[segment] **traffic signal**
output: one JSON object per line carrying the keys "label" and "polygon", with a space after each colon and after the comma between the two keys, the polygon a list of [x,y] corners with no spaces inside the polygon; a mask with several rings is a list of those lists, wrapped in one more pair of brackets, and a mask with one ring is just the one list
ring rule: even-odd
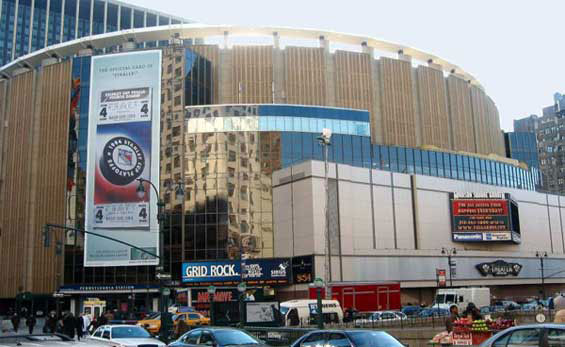
{"label": "traffic signal", "polygon": [[51,232],[49,226],[45,225],[43,228],[42,237],[43,235],[43,243],[46,248],[50,247],[51,241]]}

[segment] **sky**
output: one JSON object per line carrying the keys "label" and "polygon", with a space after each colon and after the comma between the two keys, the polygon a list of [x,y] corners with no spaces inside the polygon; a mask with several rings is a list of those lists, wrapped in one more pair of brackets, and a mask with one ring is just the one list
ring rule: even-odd
{"label": "sky", "polygon": [[501,127],[509,132],[513,129],[512,120],[534,114],[541,115],[541,108],[553,104],[553,93],[558,92],[565,93],[565,45],[563,40],[565,5],[564,0],[425,0],[348,0],[344,1],[292,0],[277,1],[267,0],[196,0],[125,0],[126,2],[172,14],[207,24],[224,24],[246,26],[282,26],[321,29],[368,36],[417,48],[445,59],[473,75],[483,86],[487,94],[496,102],[501,118]]}

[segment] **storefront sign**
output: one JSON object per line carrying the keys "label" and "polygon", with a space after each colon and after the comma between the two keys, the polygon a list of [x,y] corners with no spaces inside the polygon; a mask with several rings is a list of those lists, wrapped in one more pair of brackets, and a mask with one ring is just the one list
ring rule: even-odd
{"label": "storefront sign", "polygon": [[493,262],[487,263],[481,263],[476,265],[476,267],[482,276],[488,276],[490,275],[499,277],[510,276],[518,276],[522,268],[522,265],[517,263],[509,263],[503,260],[498,260]]}
{"label": "storefront sign", "polygon": [[451,201],[452,224],[453,234],[453,241],[464,242],[483,242],[506,241],[520,242],[518,210],[515,202],[511,200],[509,194],[495,193],[483,193],[479,194],[473,193],[453,193]]}
{"label": "storefront sign", "polygon": [[124,293],[137,292],[150,291],[152,292],[158,289],[160,287],[157,285],[129,285],[126,284],[122,285],[68,285],[59,287],[59,292],[64,293],[70,294],[91,293]]}
{"label": "storefront sign", "polygon": [[300,256],[292,258],[292,263],[293,281],[295,284],[308,283],[312,283],[314,279],[314,255],[308,255],[306,256]]}
{"label": "storefront sign", "polygon": [[158,259],[150,254],[158,254],[157,197],[145,183],[145,194],[138,195],[139,178],[151,181],[159,188],[159,153],[161,78],[161,50],[151,50],[92,57],[89,103],[86,181],[86,229],[136,246],[136,248],[93,235],[86,235],[84,258],[84,266],[124,266],[157,265]]}
{"label": "storefront sign", "polygon": [[182,270],[182,282],[188,284],[196,284],[200,286],[211,285],[217,285],[236,284],[240,282],[241,278],[241,264],[239,260],[237,261],[221,261],[201,262],[183,263]]}
{"label": "storefront sign", "polygon": [[250,259],[242,261],[242,280],[251,285],[260,285],[264,284],[269,285],[280,285],[289,284],[291,281],[291,262],[290,258],[274,258],[272,259]]}

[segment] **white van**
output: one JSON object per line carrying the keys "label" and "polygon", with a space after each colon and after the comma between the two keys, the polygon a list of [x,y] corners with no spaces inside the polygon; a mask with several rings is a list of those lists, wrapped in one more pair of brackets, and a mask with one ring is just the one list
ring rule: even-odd
{"label": "white van", "polygon": [[[293,300],[280,303],[280,311],[284,318],[285,326],[312,325],[316,324],[317,300],[311,299],[305,299],[301,300]],[[343,311],[338,300],[322,300],[322,311],[325,323],[343,323]]]}
{"label": "white van", "polygon": [[433,307],[437,307],[449,310],[451,306],[457,305],[461,313],[466,309],[467,305],[472,302],[478,308],[490,305],[490,289],[486,287],[482,288],[453,288],[439,289],[436,294],[436,297],[432,306]]}

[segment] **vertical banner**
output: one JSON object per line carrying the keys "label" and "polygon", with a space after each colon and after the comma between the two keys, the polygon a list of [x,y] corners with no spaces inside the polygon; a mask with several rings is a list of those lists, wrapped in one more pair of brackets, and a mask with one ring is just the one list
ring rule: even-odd
{"label": "vertical banner", "polygon": [[[91,71],[87,155],[86,209],[86,230],[123,241],[154,254],[158,253],[157,197],[148,183],[144,183],[146,193],[141,197],[137,196],[138,177],[150,181],[159,187],[159,175],[161,56],[161,50],[148,51],[96,56],[92,58]],[[157,265],[158,259],[138,249],[93,235],[86,235],[84,266]]]}

